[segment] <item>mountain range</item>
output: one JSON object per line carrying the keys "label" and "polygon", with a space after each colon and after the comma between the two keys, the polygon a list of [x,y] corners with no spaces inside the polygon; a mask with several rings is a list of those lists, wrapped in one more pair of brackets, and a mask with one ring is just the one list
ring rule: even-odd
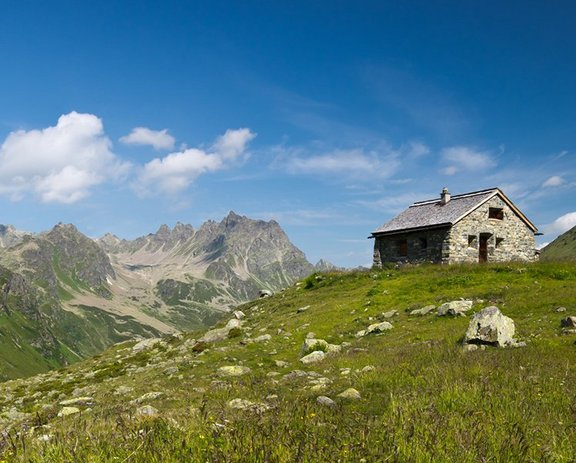
{"label": "mountain range", "polygon": [[575,226],[558,237],[541,250],[541,260],[576,260],[576,226]]}
{"label": "mountain range", "polygon": [[[315,269],[302,252],[292,244],[277,222],[253,220],[231,212],[220,222],[208,221],[196,229],[190,225],[178,223],[173,229],[164,224],[154,233],[131,240],[121,239],[111,233],[94,240],[82,234],[73,224],[59,224],[49,231],[37,234],[22,232],[9,225],[0,225],[0,334],[2,341],[0,379],[26,375],[67,364],[97,353],[114,343],[137,337],[147,337],[210,326],[237,304],[256,298],[261,290],[275,292],[312,273]],[[331,265],[322,260],[318,265],[323,269]]]}

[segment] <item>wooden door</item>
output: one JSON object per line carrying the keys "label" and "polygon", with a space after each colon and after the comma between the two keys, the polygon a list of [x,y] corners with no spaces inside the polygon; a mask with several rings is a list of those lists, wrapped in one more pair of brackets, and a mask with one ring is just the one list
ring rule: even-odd
{"label": "wooden door", "polygon": [[488,240],[490,235],[480,234],[479,239],[479,261],[480,263],[487,262],[488,258]]}

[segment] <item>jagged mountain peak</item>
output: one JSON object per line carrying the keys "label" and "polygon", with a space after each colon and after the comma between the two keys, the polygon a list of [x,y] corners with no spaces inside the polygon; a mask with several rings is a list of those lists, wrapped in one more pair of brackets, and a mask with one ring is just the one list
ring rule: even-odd
{"label": "jagged mountain peak", "polygon": [[0,224],[0,248],[5,248],[13,246],[18,244],[25,240],[28,237],[32,236],[32,234],[28,232],[18,230],[12,225],[4,225]]}

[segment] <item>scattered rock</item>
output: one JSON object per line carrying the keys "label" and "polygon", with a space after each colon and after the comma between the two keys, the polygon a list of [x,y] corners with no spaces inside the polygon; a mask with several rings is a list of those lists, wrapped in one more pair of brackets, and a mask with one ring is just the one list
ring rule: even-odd
{"label": "scattered rock", "polygon": [[78,397],[74,398],[65,400],[59,402],[60,405],[65,406],[79,405],[88,406],[92,406],[94,402],[93,398],[91,397]]}
{"label": "scattered rock", "polygon": [[179,368],[176,366],[172,366],[165,369],[164,369],[163,373],[168,376],[170,376],[178,373],[179,372]]}
{"label": "scattered rock", "polygon": [[246,317],[245,316],[244,312],[240,311],[241,310],[237,310],[233,312],[234,317],[238,320],[242,320]]}
{"label": "scattered rock", "polygon": [[152,392],[146,393],[141,396],[133,401],[131,402],[136,403],[141,403],[146,401],[155,400],[163,396],[165,394],[162,392],[158,391],[154,391]]}
{"label": "scattered rock", "polygon": [[269,290],[263,289],[262,288],[259,292],[259,297],[261,298],[265,298],[273,296],[273,292]]}
{"label": "scattered rock", "polygon": [[566,312],[567,309],[566,308],[561,306],[562,307],[558,307],[554,310],[559,313]]}
{"label": "scattered rock", "polygon": [[321,361],[326,357],[326,353],[322,351],[318,350],[319,351],[314,351],[300,358],[300,362],[304,363],[302,364],[306,364],[315,363]]}
{"label": "scattered rock", "polygon": [[150,405],[145,405],[138,408],[137,408],[136,412],[136,416],[143,417],[152,417],[158,415],[158,409]]}
{"label": "scattered rock", "polygon": [[569,328],[572,329],[576,328],[576,316],[569,316],[561,320],[561,327],[565,328]]}
{"label": "scattered rock", "polygon": [[390,323],[385,321],[385,322],[378,323],[369,325],[367,329],[366,330],[366,335],[371,334],[381,333],[389,330],[393,328],[393,325]]}
{"label": "scattered rock", "polygon": [[254,412],[261,413],[270,409],[269,405],[262,403],[255,403],[245,399],[237,398],[229,401],[226,405],[230,408],[242,410],[248,410]]}
{"label": "scattered rock", "polygon": [[76,407],[70,406],[64,406],[58,413],[59,418],[60,417],[67,416],[74,414],[80,413],[80,409]]}
{"label": "scattered rock", "polygon": [[220,376],[236,377],[244,375],[250,373],[251,369],[245,366],[236,365],[234,366],[224,366],[220,367],[217,371]]}
{"label": "scattered rock", "polygon": [[361,399],[361,395],[360,395],[359,391],[353,388],[349,388],[339,394],[338,393],[338,397],[346,399],[354,400],[358,400]]}
{"label": "scattered rock", "polygon": [[296,310],[296,313],[301,313],[306,311],[310,308],[309,304],[308,306],[301,307]]}
{"label": "scattered rock", "polygon": [[202,343],[213,343],[224,340],[228,337],[229,332],[233,329],[241,329],[242,321],[236,318],[233,318],[228,321],[224,328],[216,328],[208,331],[198,340],[197,344]]}
{"label": "scattered rock", "polygon": [[318,396],[316,400],[317,403],[321,405],[333,408],[334,408],[338,405],[332,399],[326,396]]}
{"label": "scattered rock", "polygon": [[277,367],[284,368],[289,366],[289,363],[285,361],[281,360],[275,360],[275,363]]}
{"label": "scattered rock", "polygon": [[474,302],[470,300],[459,300],[445,303],[438,307],[437,316],[465,316],[466,311],[470,310]]}
{"label": "scattered rock", "polygon": [[341,346],[328,343],[328,342],[322,339],[310,338],[306,337],[300,351],[300,355],[302,356],[315,351],[322,351],[328,353],[333,353],[340,352]]}
{"label": "scattered rock", "polygon": [[391,318],[398,315],[398,311],[396,310],[389,310],[391,311],[383,312],[381,315],[382,318],[387,319]]}
{"label": "scattered rock", "polygon": [[428,305],[419,309],[412,310],[409,314],[411,316],[423,316],[429,314],[435,310],[437,306],[432,305]]}
{"label": "scattered rock", "polygon": [[146,350],[150,349],[156,345],[162,342],[162,338],[148,338],[150,339],[145,339],[135,344],[132,348],[132,352],[137,353]]}
{"label": "scattered rock", "polygon": [[473,344],[490,345],[498,347],[506,347],[518,344],[513,338],[515,331],[514,323],[512,319],[502,314],[497,306],[490,306],[474,314],[464,338],[464,342],[468,344]]}
{"label": "scattered rock", "polygon": [[360,372],[365,373],[373,371],[376,369],[373,365],[368,365],[364,367],[360,370]]}
{"label": "scattered rock", "polygon": [[272,338],[273,337],[269,334],[264,334],[253,339],[254,342],[266,342],[271,340]]}

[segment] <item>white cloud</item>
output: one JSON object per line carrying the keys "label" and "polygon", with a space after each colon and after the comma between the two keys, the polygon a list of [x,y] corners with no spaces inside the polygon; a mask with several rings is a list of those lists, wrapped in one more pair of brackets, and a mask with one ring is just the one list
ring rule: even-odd
{"label": "white cloud", "polygon": [[382,158],[373,152],[367,153],[360,149],[353,149],[351,150],[340,150],[325,154],[308,156],[301,154],[297,151],[288,153],[277,160],[277,163],[286,168],[289,173],[298,174],[323,175],[333,175],[346,177],[359,178],[389,177],[398,170],[399,162],[394,155],[389,155]]}
{"label": "white cloud", "polygon": [[552,223],[545,226],[544,229],[547,234],[554,235],[559,235],[567,231],[576,226],[576,210],[565,214],[559,217]]}
{"label": "white cloud", "polygon": [[118,178],[127,172],[129,164],[119,160],[111,150],[111,142],[104,134],[102,121],[94,115],[72,112],[59,118],[56,126],[30,131],[21,130],[10,133],[0,147],[0,194],[8,195],[13,199],[19,199],[31,192],[45,202],[54,202],[73,203],[89,195],[91,188],[113,178]]}
{"label": "white cloud", "polygon": [[460,171],[482,171],[487,169],[496,165],[496,161],[490,153],[486,152],[477,151],[471,148],[464,146],[454,146],[443,149],[441,153],[441,158],[448,166],[441,171],[447,175],[453,175]]}
{"label": "white cloud", "polygon": [[169,154],[163,158],[154,159],[143,166],[137,180],[133,185],[134,189],[141,195],[145,195],[153,193],[163,193],[174,194],[186,188],[199,176],[205,173],[218,171],[225,168],[245,153],[247,145],[256,135],[248,129],[243,128],[236,130],[227,130],[225,134],[218,138],[209,151],[193,148]]}
{"label": "white cloud", "polygon": [[135,127],[129,135],[119,138],[121,143],[135,145],[149,145],[153,147],[157,150],[164,149],[173,149],[175,142],[175,138],[168,133],[167,129],[157,131],[144,127]]}
{"label": "white cloud", "polygon": [[566,181],[560,176],[552,176],[547,179],[547,180],[543,182],[542,187],[555,187],[563,185]]}

